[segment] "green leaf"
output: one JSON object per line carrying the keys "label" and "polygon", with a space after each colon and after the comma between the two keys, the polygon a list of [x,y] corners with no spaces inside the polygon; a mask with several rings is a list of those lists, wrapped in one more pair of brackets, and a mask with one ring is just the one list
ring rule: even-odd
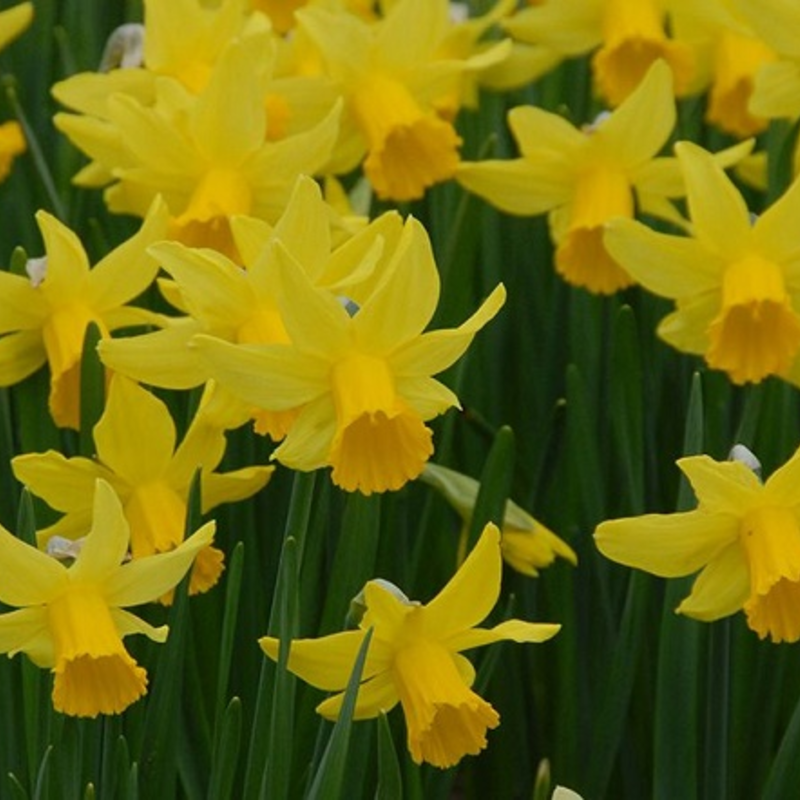
{"label": "green leaf", "polygon": [[226,800],[233,796],[233,786],[236,774],[236,767],[238,762],[241,736],[242,710],[240,698],[233,697],[228,705],[220,724],[219,743],[215,756],[214,765],[211,775],[210,789],[208,796],[208,800]]}
{"label": "green leaf", "polygon": [[90,459],[95,456],[95,449],[93,430],[102,415],[105,404],[105,368],[100,360],[97,348],[102,336],[99,326],[92,322],[87,327],[84,337],[81,361],[80,380],[80,415],[79,454]]}
{"label": "green leaf", "polygon": [[343,704],[307,797],[307,800],[337,800],[347,796],[344,779],[354,711],[364,665],[372,635],[371,627],[366,633],[358,654],[344,695]]}
{"label": "green leaf", "polygon": [[376,800],[403,800],[403,791],[401,771],[388,720],[384,711],[377,716],[378,738],[378,783],[375,795]]}

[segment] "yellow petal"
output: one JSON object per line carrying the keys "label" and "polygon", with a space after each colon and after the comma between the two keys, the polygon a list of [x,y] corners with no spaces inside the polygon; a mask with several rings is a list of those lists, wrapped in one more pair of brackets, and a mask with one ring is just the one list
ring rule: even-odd
{"label": "yellow petal", "polygon": [[323,396],[306,404],[299,413],[280,446],[274,451],[272,458],[293,469],[304,471],[310,471],[327,466],[331,446],[336,430],[336,418],[334,406],[329,396]]}
{"label": "yellow petal", "polygon": [[121,375],[115,375],[111,381],[105,410],[94,430],[94,438],[99,459],[110,469],[132,485],[148,482],[164,474],[167,469],[173,454],[176,438],[175,426],[165,404],[133,381]]}
{"label": "yellow petal", "polygon": [[750,593],[749,572],[742,548],[737,541],[726,548],[712,561],[708,564],[695,581],[691,593],[679,606],[675,611],[703,621],[713,621],[730,615],[742,608]]}
{"label": "yellow petal", "polygon": [[[359,720],[370,719],[378,716],[382,712],[387,713],[400,701],[391,672],[387,671],[365,681],[359,686],[354,713],[354,719]],[[340,712],[344,698],[343,692],[326,699],[316,707],[316,711],[325,718],[333,720],[337,719]]]}
{"label": "yellow petal", "polygon": [[506,293],[503,285],[499,284],[474,314],[457,328],[433,331],[424,334],[397,350],[390,359],[392,370],[399,377],[428,376],[439,373],[454,363],[465,351],[478,331],[493,319],[505,302]]}
{"label": "yellow petal", "polygon": [[738,517],[762,498],[763,487],[755,473],[741,461],[732,461],[718,462],[706,455],[700,455],[678,459],[677,464],[690,481],[701,508],[710,512],[727,514]]}
{"label": "yellow petal", "polygon": [[670,514],[655,514],[605,521],[598,526],[594,535],[595,543],[602,554],[616,562],[643,570],[662,577],[677,577],[693,573],[714,559],[726,547],[738,539],[739,521],[737,517],[720,513],[707,513],[692,511]]}
{"label": "yellow petal", "polygon": [[32,2],[24,2],[0,12],[0,49],[4,48],[12,41],[20,35],[30,24],[34,13],[34,7]]}
{"label": "yellow petal", "polygon": [[166,641],[168,634],[168,626],[164,625],[157,627],[152,626],[144,620],[133,614],[121,608],[111,608],[110,611],[119,635],[123,638],[129,635],[138,634],[143,634],[153,641],[161,643]]}
{"label": "yellow petal", "polygon": [[[317,688],[328,691],[340,691],[346,686],[350,676],[360,647],[366,632],[359,630],[333,634],[316,639],[301,639],[292,641],[289,654],[288,669],[303,680]],[[388,667],[388,653],[373,639],[370,645],[361,679],[366,680]],[[274,661],[278,660],[279,640],[271,637],[261,637],[259,644],[266,655]]]}
{"label": "yellow petal", "polygon": [[84,292],[89,273],[89,263],[82,245],[76,234],[48,212],[41,210],[36,213],[36,219],[44,242],[47,255],[47,272],[40,286],[41,290],[54,306],[58,307],[73,299],[83,301],[85,297]]}
{"label": "yellow petal", "polygon": [[106,581],[105,590],[106,599],[109,605],[125,607],[150,602],[162,596],[178,584],[190,567],[197,553],[212,542],[215,530],[215,521],[210,521],[174,549],[167,552],[135,559],[123,565]]}
{"label": "yellow petal", "polygon": [[444,588],[424,608],[425,630],[438,641],[445,640],[478,624],[485,619],[494,607],[499,596],[502,570],[502,559],[500,549],[500,532],[494,524],[489,523],[485,527],[475,546],[459,569]]}
{"label": "yellow petal", "polygon": [[663,319],[657,329],[658,335],[675,348],[683,352],[701,355],[707,351],[709,345],[708,328],[720,308],[719,292],[708,292],[679,302],[677,310]]}
{"label": "yellow petal", "polygon": [[508,123],[522,155],[530,157],[534,160],[545,155],[541,152],[549,150],[560,154],[567,159],[586,146],[587,135],[573,125],[561,115],[546,111],[536,106],[517,106],[508,111]]}
{"label": "yellow petal", "polygon": [[0,386],[9,386],[17,383],[32,374],[46,363],[47,358],[40,331],[26,331],[19,333],[13,333],[0,337]]}
{"label": "yellow petal", "polygon": [[46,303],[42,303],[42,296],[33,286],[30,279],[7,272],[1,272],[0,277],[0,334],[23,330],[35,330],[41,327],[47,317],[48,309]]}
{"label": "yellow petal", "polygon": [[265,486],[271,478],[275,468],[270,466],[253,466],[225,473],[209,473],[204,476],[202,496],[204,513],[220,504],[238,501],[252,497]]}
{"label": "yellow petal", "polygon": [[109,471],[95,461],[81,457],[67,458],[53,449],[43,453],[31,453],[15,457],[11,462],[13,472],[17,480],[29,487],[36,496],[40,497],[54,509],[63,512],[75,511],[91,507],[95,492],[96,480],[100,478],[109,479],[110,475]]}
{"label": "yellow petal", "polygon": [[705,248],[732,260],[738,259],[749,250],[752,237],[750,213],[742,197],[710,154],[701,148],[689,142],[679,142],[675,148],[683,170],[687,188],[687,198],[695,236]]}
{"label": "yellow petal", "polygon": [[0,525],[0,563],[4,564],[0,577],[0,602],[17,607],[44,604],[64,590],[68,581],[66,568],[58,561],[17,538]]}
{"label": "yellow petal", "polygon": [[[36,606],[31,608],[24,608],[14,611],[7,612],[0,615],[0,653],[6,653],[11,656],[18,652],[28,652],[28,648],[36,648],[37,643],[44,637],[49,639],[46,609],[42,606]],[[40,666],[52,666],[52,663],[43,663],[40,657],[35,663]]]}
{"label": "yellow petal", "polygon": [[499,624],[491,629],[474,628],[457,633],[449,638],[444,642],[448,648],[459,652],[493,643],[499,641],[509,640],[519,643],[540,643],[548,640],[557,634],[562,627],[557,624],[534,623],[513,619]]}

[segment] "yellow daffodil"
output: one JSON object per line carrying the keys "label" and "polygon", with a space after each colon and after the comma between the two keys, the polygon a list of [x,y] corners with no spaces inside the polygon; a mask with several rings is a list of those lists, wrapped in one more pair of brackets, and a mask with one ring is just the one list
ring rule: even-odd
{"label": "yellow daffodil", "polygon": [[458,163],[461,140],[451,123],[437,112],[437,102],[448,104],[452,115],[451,99],[460,95],[462,78],[470,69],[485,66],[492,58],[491,51],[474,55],[475,62],[468,58],[439,58],[439,47],[443,46],[451,26],[447,0],[398,0],[377,23],[370,24],[350,14],[311,6],[296,11],[298,30],[318,48],[326,74],[336,81],[345,103],[341,135],[333,165],[336,172],[354,168],[364,157],[364,170],[379,197],[403,201],[421,198],[428,187],[452,177]]}
{"label": "yellow daffodil", "polygon": [[[340,712],[344,690],[366,631],[373,630],[355,706],[355,719],[372,718],[400,703],[406,719],[408,748],[415,763],[427,762],[442,769],[456,765],[464,755],[475,755],[486,747],[486,731],[499,725],[499,716],[493,707],[470,689],[476,673],[462,651],[499,641],[542,642],[557,634],[560,626],[509,620],[489,629],[476,628],[489,614],[499,598],[502,567],[499,530],[490,523],[455,576],[435,598],[425,605],[410,601],[398,590],[391,590],[384,581],[370,580],[363,592],[366,611],[357,629],[316,639],[302,639],[291,642],[288,669],[321,690],[340,692],[317,706],[318,713],[334,720]],[[266,636],[258,641],[269,658],[278,659],[279,640]]]}
{"label": "yellow daffodil", "polygon": [[612,106],[616,106],[626,99],[639,84],[652,64],[659,59],[666,61],[673,75],[675,95],[683,96],[691,91],[696,59],[689,44],[675,40],[668,35],[668,13],[671,3],[660,0],[549,0],[526,9],[505,21],[504,26],[512,36],[520,41],[547,47],[566,56],[581,56],[593,51],[592,68],[595,85],[600,95]]}
{"label": "yellow daffodil", "polygon": [[422,333],[436,309],[439,293],[439,278],[426,232],[419,222],[409,217],[380,286],[357,308],[326,290],[317,289],[291,254],[277,242],[275,249],[282,289],[278,304],[291,344],[233,344],[208,336],[196,336],[192,343],[207,360],[213,378],[248,403],[277,412],[302,407],[285,440],[272,456],[289,467],[306,471],[332,465],[332,480],[347,491],[378,492],[397,489],[419,475],[433,451],[432,432],[424,423],[459,402],[451,391],[431,377],[454,363],[469,345],[476,332],[496,314],[504,302],[505,290],[500,284],[476,313],[458,328]]}
{"label": "yellow daffodil", "polygon": [[107,255],[91,269],[82,244],[74,233],[47,212],[39,211],[36,217],[45,245],[45,258],[28,261],[29,278],[0,271],[0,340],[0,386],[9,386],[19,382],[47,363],[50,369],[50,411],[58,426],[79,428],[80,361],[85,333],[90,323],[96,324],[104,337],[117,328],[150,322],[154,314],[124,305],[145,291],[159,270],[156,261],[144,252],[149,244],[164,237],[167,220],[166,209],[158,199],[153,204],[139,232]]}
{"label": "yellow daffodil", "polygon": [[800,350],[800,233],[794,221],[800,212],[800,186],[796,183],[755,221],[751,216],[743,198],[707,151],[684,141],[675,147],[686,181],[692,228],[691,238],[660,234],[630,220],[615,220],[609,223],[605,241],[607,249],[647,290],[676,301],[676,310],[662,321],[658,329],[659,335],[678,350],[704,356],[710,367],[725,371],[734,383],[758,382],[767,376],[797,374],[796,360]]}
{"label": "yellow daffodil", "polygon": [[[534,577],[538,576],[538,570],[552,564],[556,557],[561,557],[573,564],[577,564],[577,557],[573,550],[559,537],[510,499],[506,504],[502,528],[501,549],[503,557],[507,564],[522,574]],[[471,477],[450,469],[428,462],[419,479],[438,489],[463,519],[465,529],[471,520],[480,484]]]}
{"label": "yellow daffodil", "polygon": [[273,60],[271,32],[267,29],[230,43],[221,55],[203,90],[194,96],[173,80],[164,79],[155,83],[155,103],[147,106],[134,97],[119,92],[106,100],[106,119],[64,114],[56,115],[55,124],[79,147],[102,165],[115,181],[104,194],[112,212],[140,215],[156,194],[162,194],[171,214],[169,237],[190,245],[211,247],[238,260],[230,229],[230,218],[236,215],[249,215],[274,223],[287,203],[298,174],[316,174],[327,162],[338,132],[338,105],[313,127],[272,142],[267,136],[268,122],[265,95]]}
{"label": "yellow daffodil", "polygon": [[120,713],[147,692],[147,672],[135,662],[124,647],[123,638],[139,632],[160,643],[167,639],[167,626],[156,628],[124,609],[151,601],[173,588],[188,570],[196,554],[211,543],[215,523],[209,522],[171,552],[123,563],[128,549],[129,530],[118,499],[110,486],[101,480],[96,483],[90,527],[86,529],[76,558],[69,566],[21,541],[0,526],[0,602],[17,609],[0,615],[0,651],[12,656],[21,651],[40,667],[52,669],[54,676],[52,699],[55,709],[69,715],[84,717]]}
{"label": "yellow daffodil", "polygon": [[681,577],[700,571],[689,596],[679,605],[677,612],[705,621],[713,621],[745,609],[748,625],[762,638],[791,642],[800,640],[800,452],[796,454],[763,484],[752,469],[740,460],[718,462],[705,455],[684,458],[676,462],[691,484],[699,501],[697,510],[671,514],[657,514],[607,521],[597,528],[594,538],[600,551],[610,559],[664,577]]}
{"label": "yellow daffodil", "polygon": [[[249,467],[221,474],[214,471],[222,459],[226,444],[223,432],[206,421],[201,408],[177,449],[175,426],[166,405],[129,379],[116,374],[111,381],[105,410],[94,430],[97,458],[65,457],[56,451],[18,456],[11,461],[16,477],[53,508],[66,514],[63,518],[40,533],[40,544],[45,545],[53,535],[74,538],[86,529],[91,513],[95,480],[101,478],[113,486],[122,503],[123,511],[130,527],[131,553],[134,559],[170,551],[183,541],[190,485],[196,469],[201,469],[202,506],[204,513],[222,503],[245,499],[260,490],[270,478],[273,467]],[[195,593],[206,591],[217,582],[223,568],[223,552],[209,546],[200,551],[194,565],[189,591]]]}
{"label": "yellow daffodil", "polygon": [[[161,243],[150,250],[175,282],[178,294],[174,301],[190,315],[157,332],[102,343],[101,358],[107,366],[146,383],[164,388],[185,389],[203,384],[212,377],[207,364],[188,343],[196,333],[204,333],[238,344],[290,342],[278,304],[278,273],[271,244],[278,239],[295,258],[314,284],[360,300],[378,281],[400,237],[402,222],[397,212],[387,212],[336,247],[335,216],[323,199],[318,185],[308,177],[299,178],[286,208],[274,227],[253,218],[233,218],[232,235],[243,260],[244,269],[212,250],[190,249],[179,243]],[[253,417],[257,431],[277,440],[283,439],[296,414],[290,411],[273,412],[256,409],[217,387],[215,401],[224,427],[236,427]]]}
{"label": "yellow daffodil", "polygon": [[678,169],[664,159],[654,159],[671,134],[676,119],[669,71],[664,62],[656,62],[637,90],[617,109],[587,129],[578,130],[561,117],[532,106],[516,107],[509,112],[508,121],[522,155],[516,159],[462,163],[457,173],[459,183],[506,212],[523,216],[550,212],[551,233],[557,244],[555,262],[557,271],[567,281],[596,293],[610,294],[633,283],[632,277],[607,253],[603,245],[603,225],[613,217],[632,217],[637,200],[640,209],[668,217],[676,215],[665,196],[681,192]]}

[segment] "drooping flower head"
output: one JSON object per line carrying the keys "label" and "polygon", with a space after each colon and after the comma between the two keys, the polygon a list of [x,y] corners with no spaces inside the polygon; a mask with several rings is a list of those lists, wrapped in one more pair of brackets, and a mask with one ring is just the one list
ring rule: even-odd
{"label": "drooping flower head", "polygon": [[83,246],[75,234],[50,214],[39,210],[36,217],[45,244],[45,258],[31,260],[28,265],[29,277],[0,272],[0,373],[0,386],[17,384],[47,363],[50,370],[50,411],[57,425],[77,429],[79,425],[80,362],[85,334],[89,325],[94,322],[106,338],[114,329],[151,322],[154,314],[125,305],[142,293],[152,282],[158,270],[157,262],[145,252],[147,246],[164,236],[167,220],[166,210],[161,200],[155,200],[139,232],[103,258],[91,269]]}
{"label": "drooping flower head", "polygon": [[0,601],[17,609],[0,615],[0,651],[12,656],[21,651],[40,667],[52,669],[54,676],[52,698],[55,709],[65,714],[82,717],[120,713],[147,692],[147,672],[137,664],[124,647],[123,637],[140,632],[154,641],[163,642],[167,635],[167,626],[156,628],[123,609],[151,601],[173,588],[190,567],[197,552],[211,543],[215,523],[209,522],[171,552],[126,562],[130,533],[119,502],[112,488],[101,479],[96,485],[91,523],[74,562],[68,565],[18,539],[0,526],[0,556],[4,567],[0,575]]}
{"label": "drooping flower head", "polygon": [[[58,522],[40,532],[40,544],[44,545],[54,536],[73,538],[84,533],[91,519],[94,485],[101,478],[115,488],[130,530],[130,546],[133,559],[171,551],[183,541],[190,486],[196,470],[200,469],[202,509],[206,512],[220,504],[250,497],[267,484],[273,467],[249,467],[225,473],[214,472],[224,456],[226,444],[223,431],[205,421],[202,406],[177,448],[175,425],[165,404],[132,381],[120,375],[111,378],[105,411],[93,430],[97,458],[66,457],[55,451],[25,454],[12,459],[15,476],[53,508],[66,514]],[[209,545],[198,553],[193,567],[189,590],[190,594],[206,591],[216,583],[223,569],[223,552]]]}
{"label": "drooping flower head", "polygon": [[680,351],[703,355],[710,367],[722,370],[737,384],[758,382],[773,374],[797,380],[800,349],[800,233],[794,222],[800,210],[800,186],[796,183],[760,216],[753,219],[742,196],[707,151],[686,141],[675,146],[686,183],[692,229],[690,238],[657,233],[636,222],[618,219],[609,223],[605,238],[606,249],[648,290],[674,300],[677,308],[659,324],[659,335]]}
{"label": "drooping flower head", "polygon": [[[537,577],[540,569],[547,567],[559,556],[573,564],[577,564],[577,557],[574,551],[558,536],[514,502],[509,499],[506,504],[502,528],[501,549],[503,558],[508,565],[522,574]],[[473,514],[479,490],[479,483],[471,477],[451,469],[429,462],[420,477],[422,481],[438,489],[459,514],[464,522],[463,541]]]}
{"label": "drooping flower head", "polygon": [[[314,639],[292,641],[287,668],[309,683],[326,691],[341,692],[321,703],[316,710],[326,718],[336,719],[341,709],[343,693],[360,646],[369,628],[373,633],[355,706],[355,720],[374,717],[400,703],[406,720],[408,748],[415,763],[426,762],[443,769],[456,765],[464,755],[475,755],[487,746],[486,731],[499,725],[499,716],[492,706],[471,689],[476,673],[462,651],[499,641],[542,642],[557,634],[560,625],[537,624],[511,619],[489,629],[476,627],[490,614],[499,596],[502,567],[499,530],[490,523],[457,573],[435,598],[425,605],[411,601],[385,581],[371,580],[363,591],[364,614],[358,629]],[[279,640],[267,636],[258,641],[269,658],[278,659]]]}
{"label": "drooping flower head", "polygon": [[682,458],[676,463],[689,480],[699,502],[695,511],[667,514],[653,514],[603,522],[594,533],[599,550],[610,559],[664,577],[679,577],[699,572],[689,596],[679,606],[677,611],[699,620],[712,621],[744,609],[749,626],[763,639],[768,636],[775,642],[800,640],[800,451],[762,483],[751,467],[739,460],[718,462],[705,455]]}
{"label": "drooping flower head", "polygon": [[273,411],[301,408],[284,441],[272,456],[287,466],[304,471],[332,466],[332,480],[347,491],[378,492],[397,489],[419,475],[433,451],[432,432],[424,423],[459,402],[454,394],[431,376],[445,369],[463,354],[477,331],[495,315],[504,302],[505,290],[500,284],[473,315],[457,329],[423,332],[438,304],[439,278],[426,232],[419,222],[409,217],[380,284],[358,307],[326,290],[314,287],[305,271],[278,240],[274,245],[282,289],[279,303],[290,344],[238,345],[207,336],[196,336],[192,343],[207,361],[213,378],[248,403]]}

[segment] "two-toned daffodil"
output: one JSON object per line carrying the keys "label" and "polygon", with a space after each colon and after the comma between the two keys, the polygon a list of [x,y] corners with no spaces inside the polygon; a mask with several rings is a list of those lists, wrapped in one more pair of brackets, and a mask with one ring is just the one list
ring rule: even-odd
{"label": "two-toned daffodil", "polygon": [[[129,379],[115,374],[111,380],[105,412],[93,430],[97,454],[95,460],[79,457],[67,458],[55,451],[17,456],[11,463],[16,477],[53,508],[65,514],[58,522],[40,532],[40,545],[56,535],[73,539],[85,531],[90,519],[95,481],[100,478],[112,485],[121,501],[124,514],[130,527],[131,553],[134,559],[171,551],[183,541],[189,490],[195,471],[200,468],[202,507],[204,513],[222,503],[236,501],[252,496],[268,482],[274,467],[255,466],[220,474],[214,471],[222,459],[226,446],[224,434],[217,426],[208,424],[201,408],[177,449],[175,426],[166,405]],[[199,552],[191,576],[190,593],[204,592],[216,583],[223,568],[223,552],[208,545]]]}
{"label": "two-toned daffodil", "polygon": [[426,231],[418,221],[409,217],[379,285],[357,309],[329,291],[315,288],[304,270],[278,240],[275,245],[282,289],[278,304],[291,344],[233,344],[208,336],[196,336],[192,343],[207,360],[213,378],[249,404],[275,411],[301,408],[285,439],[272,456],[289,467],[305,471],[332,466],[332,480],[347,491],[376,492],[395,490],[419,475],[433,451],[432,432],[424,423],[459,402],[453,392],[431,377],[449,367],[463,354],[475,335],[501,308],[506,293],[500,284],[474,314],[457,329],[423,332],[438,304],[439,278]]}
{"label": "two-toned daffodil", "polygon": [[[499,530],[490,523],[457,573],[435,598],[425,605],[410,601],[398,590],[380,579],[367,582],[362,594],[366,610],[357,629],[319,638],[291,641],[287,668],[318,689],[339,693],[319,704],[317,711],[327,718],[336,719],[342,706],[343,692],[366,632],[373,631],[355,706],[355,719],[370,719],[400,703],[406,719],[408,748],[415,763],[426,762],[443,769],[456,765],[464,755],[475,755],[486,747],[486,732],[499,724],[499,715],[490,704],[470,689],[476,672],[462,651],[500,641],[543,642],[555,635],[561,626],[550,624],[537,624],[511,619],[489,629],[476,627],[490,614],[499,597],[502,568]],[[258,641],[269,658],[278,659],[279,641],[267,636]]]}
{"label": "two-toned daffodil", "polygon": [[452,99],[460,97],[462,77],[472,69],[479,69],[504,56],[506,48],[502,44],[468,58],[440,58],[439,51],[451,28],[448,0],[397,0],[379,21],[371,24],[349,13],[310,6],[296,11],[299,31],[319,49],[325,73],[336,82],[345,101],[341,134],[332,166],[334,171],[348,171],[364,159],[363,168],[378,197],[402,201],[420,198],[429,187],[452,177],[458,163],[461,140],[450,121],[437,113],[437,103],[448,105],[448,117],[453,114]]}
{"label": "two-toned daffodil", "polygon": [[158,263],[145,252],[148,245],[164,237],[167,223],[166,208],[158,199],[153,203],[141,228],[135,235],[112,251],[91,268],[81,242],[75,234],[50,214],[39,210],[36,217],[45,245],[45,257],[28,261],[28,277],[0,271],[0,387],[16,384],[47,363],[50,370],[50,411],[57,425],[77,429],[79,424],[80,361],[85,334],[90,323],[96,324],[104,337],[117,328],[149,323],[156,316],[144,310],[125,305],[143,292],[152,282],[158,270]]}
{"label": "two-toned daffodil", "polygon": [[[232,235],[244,267],[211,250],[188,248],[180,243],[166,242],[153,246],[151,252],[175,281],[168,289],[173,301],[189,314],[152,333],[101,343],[101,359],[109,367],[153,386],[176,389],[197,387],[212,378],[208,365],[188,343],[196,333],[204,333],[237,344],[290,342],[278,303],[279,277],[271,243],[279,239],[314,284],[360,301],[377,284],[402,232],[402,221],[396,212],[386,212],[337,246],[333,210],[324,202],[318,185],[309,177],[299,178],[286,208],[275,227],[253,218],[235,217],[231,222]],[[278,441],[284,437],[296,414],[292,411],[274,412],[256,409],[217,386],[214,393],[221,424],[232,429],[253,418],[257,431]]]}
{"label": "two-toned daffodil", "polygon": [[175,81],[164,78],[155,83],[155,103],[147,106],[134,97],[119,92],[106,100],[106,119],[64,114],[55,116],[56,125],[80,148],[103,165],[114,181],[106,190],[105,199],[112,212],[140,215],[155,195],[162,194],[171,214],[169,237],[193,246],[210,247],[238,259],[230,230],[230,218],[245,214],[275,223],[287,202],[299,174],[316,174],[327,162],[338,133],[339,105],[311,128],[273,141],[268,138],[268,111],[265,97],[274,57],[272,34],[268,29],[228,43],[202,91],[195,96]]}
{"label": "two-toned daffodil", "polygon": [[637,90],[611,114],[599,118],[593,126],[580,130],[558,115],[533,106],[516,107],[508,113],[508,122],[522,155],[517,159],[461,163],[456,178],[462,185],[504,211],[518,215],[535,215],[550,211],[550,232],[556,243],[555,266],[560,275],[571,284],[608,295],[631,284],[633,280],[603,247],[603,225],[613,217],[633,217],[636,201],[642,210],[668,217],[676,215],[665,195],[681,193],[678,166],[656,156],[670,137],[675,121],[675,108],[672,96],[670,71],[662,61],[655,64]]}
{"label": "two-toned daffodil", "polygon": [[617,219],[609,223],[605,239],[606,248],[646,289],[675,301],[677,309],[660,322],[658,334],[678,350],[704,356],[710,367],[725,371],[734,383],[759,382],[771,374],[800,380],[798,360],[800,353],[800,232],[794,222],[800,212],[800,186],[796,183],[761,215],[753,219],[741,195],[708,152],[686,141],[675,146],[686,182],[692,234],[689,238],[657,233],[634,221]]}
{"label": "two-toned daffodil", "polygon": [[211,521],[170,552],[126,562],[130,533],[119,502],[112,488],[102,480],[96,482],[90,524],[84,531],[77,557],[68,565],[25,543],[0,526],[0,602],[17,609],[0,614],[0,651],[11,656],[22,651],[39,667],[52,669],[54,677],[52,700],[57,712],[82,717],[120,713],[146,693],[147,672],[135,662],[123,645],[124,636],[139,633],[162,643],[169,633],[166,626],[156,628],[124,609],[151,601],[173,589],[190,567],[197,553],[211,544],[215,525]]}
{"label": "two-toned daffodil", "polygon": [[653,514],[603,522],[594,533],[599,550],[610,559],[664,577],[680,577],[699,572],[689,596],[678,607],[678,612],[703,621],[717,620],[744,609],[749,627],[762,638],[768,636],[775,642],[800,640],[800,452],[796,454],[763,483],[749,465],[738,459],[719,463],[705,455],[682,458],[676,463],[689,480],[699,501],[696,510],[670,514]]}
{"label": "two-toned daffodil", "polygon": [[695,56],[689,43],[674,40],[669,34],[668,16],[672,3],[661,0],[549,0],[522,10],[504,22],[505,29],[518,41],[547,47],[566,56],[577,57],[594,51],[591,62],[594,84],[599,94],[613,107],[623,102],[640,83],[653,63],[660,59],[668,64],[673,75],[675,96],[684,96],[692,91],[695,68]]}
{"label": "two-toned daffodil", "polygon": [[[577,564],[577,557],[572,548],[545,526],[512,501],[507,500],[502,527],[501,548],[503,558],[509,566],[522,574],[537,577],[540,569],[550,566],[557,556],[563,558],[573,565]],[[462,518],[464,525],[462,537],[464,543],[479,491],[479,483],[472,478],[459,472],[428,462],[419,479],[439,490]]]}

